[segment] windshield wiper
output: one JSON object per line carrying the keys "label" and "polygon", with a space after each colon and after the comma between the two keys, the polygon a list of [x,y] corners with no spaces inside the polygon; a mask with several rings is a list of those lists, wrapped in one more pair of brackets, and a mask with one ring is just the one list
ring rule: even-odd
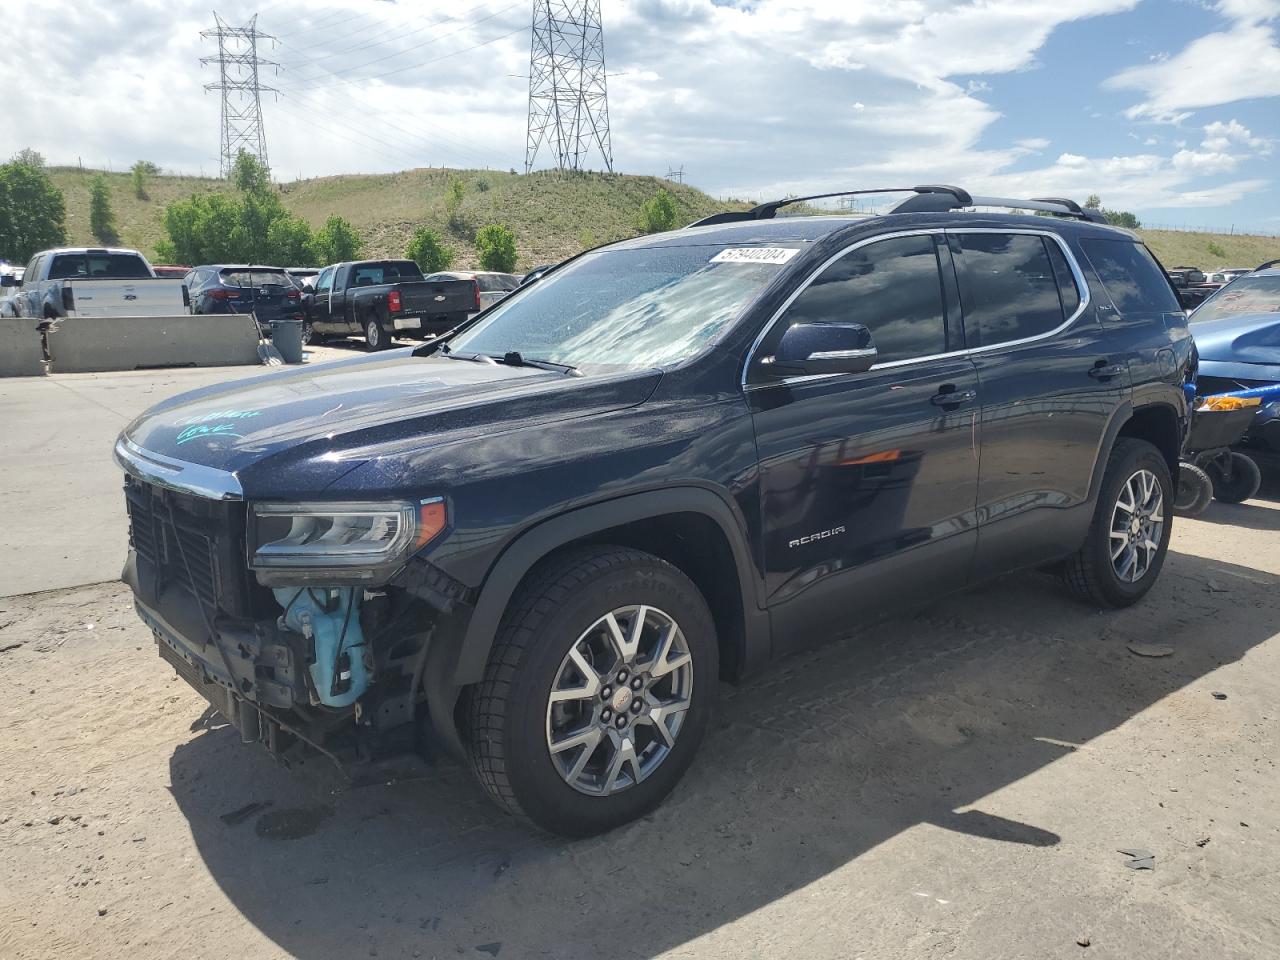
{"label": "windshield wiper", "polygon": [[579,377],[583,375],[579,369],[575,366],[548,360],[533,358],[527,358],[517,351],[509,351],[500,357],[494,356],[490,357],[493,361],[512,366],[526,366],[561,372],[566,375]]}

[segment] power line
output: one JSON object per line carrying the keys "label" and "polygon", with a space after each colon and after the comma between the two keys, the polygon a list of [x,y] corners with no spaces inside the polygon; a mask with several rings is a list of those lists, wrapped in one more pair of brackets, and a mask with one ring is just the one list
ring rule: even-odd
{"label": "power line", "polygon": [[611,137],[607,99],[607,79],[600,0],[534,0],[530,60],[528,118],[525,172],[530,172],[543,142],[555,153],[556,166],[563,170],[580,171],[591,145],[598,147],[607,170],[612,171]]}
{"label": "power line", "polygon": [[273,92],[274,88],[261,86],[258,69],[262,66],[279,66],[273,62],[261,59],[257,53],[257,41],[261,39],[275,39],[256,30],[257,14],[244,27],[231,27],[214,11],[216,29],[201,32],[202,39],[217,38],[218,56],[200,58],[201,65],[217,63],[219,67],[219,81],[205,85],[205,91],[219,90],[222,94],[221,107],[221,176],[229,177],[238,154],[242,149],[254,154],[264,166],[269,168],[261,107],[261,91]]}
{"label": "power line", "polygon": [[669,167],[666,177],[668,179],[683,184],[685,172],[682,164],[679,170]]}

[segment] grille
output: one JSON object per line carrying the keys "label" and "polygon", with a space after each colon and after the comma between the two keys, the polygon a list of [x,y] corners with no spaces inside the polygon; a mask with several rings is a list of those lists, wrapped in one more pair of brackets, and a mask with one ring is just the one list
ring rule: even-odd
{"label": "grille", "polygon": [[[211,501],[160,490],[130,477],[126,486],[126,502],[130,525],[130,543],[140,558],[154,565],[160,583],[178,586],[192,593],[209,609],[216,609],[225,598],[223,568],[217,535],[219,528],[218,518],[201,517],[201,511],[208,512]],[[224,525],[223,531],[229,539],[234,535]],[[173,522],[169,521],[171,505],[173,509]]]}

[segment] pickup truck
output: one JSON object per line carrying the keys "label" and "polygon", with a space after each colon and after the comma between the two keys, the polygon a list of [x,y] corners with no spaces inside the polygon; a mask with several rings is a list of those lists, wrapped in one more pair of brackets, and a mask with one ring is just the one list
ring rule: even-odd
{"label": "pickup truck", "polygon": [[47,319],[104,316],[164,316],[184,314],[190,303],[187,288],[181,279],[158,278],[148,261],[136,250],[112,248],[58,248],[37,253],[29,262],[22,276],[13,303],[15,315]]}
{"label": "pickup truck", "polygon": [[339,263],[325,267],[313,281],[304,286],[304,342],[361,333],[372,351],[390,347],[394,336],[425,339],[447,332],[481,309],[477,285],[469,280],[425,281],[417,264],[409,260],[370,260]]}

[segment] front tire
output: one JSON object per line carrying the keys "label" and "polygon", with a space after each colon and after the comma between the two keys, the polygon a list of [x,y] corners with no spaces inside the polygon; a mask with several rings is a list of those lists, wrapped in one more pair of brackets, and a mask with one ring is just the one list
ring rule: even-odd
{"label": "front tire", "polygon": [[1170,540],[1175,493],[1166,461],[1156,446],[1137,438],[1121,437],[1114,444],[1103,478],[1094,515],[1085,544],[1066,563],[1064,574],[1067,585],[1077,596],[1103,607],[1120,608],[1136,603],[1152,587],[1162,567]]}
{"label": "front tire", "polygon": [[513,598],[495,641],[483,680],[470,694],[467,738],[473,770],[490,797],[509,813],[551,833],[577,838],[602,833],[646,814],[664,799],[687,769],[705,733],[717,693],[718,650],[713,620],[701,593],[679,569],[652,555],[621,547],[595,546],[569,551],[535,569]]}

